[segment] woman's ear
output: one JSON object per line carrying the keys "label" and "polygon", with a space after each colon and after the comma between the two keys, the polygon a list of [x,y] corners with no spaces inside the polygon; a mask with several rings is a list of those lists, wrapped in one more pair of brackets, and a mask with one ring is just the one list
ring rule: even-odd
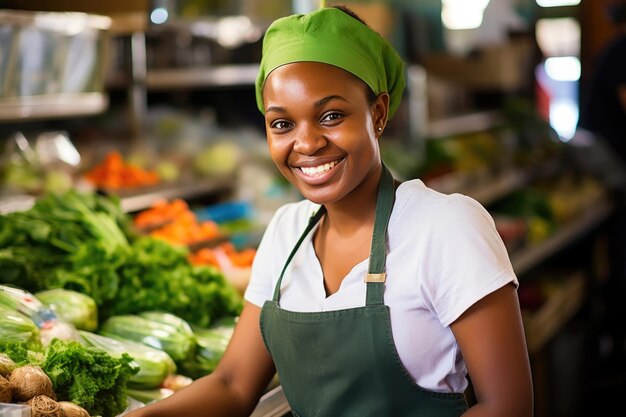
{"label": "woman's ear", "polygon": [[371,107],[372,115],[372,119],[376,133],[377,137],[381,135],[383,131],[387,124],[388,119],[389,105],[389,94],[386,92],[381,92],[376,98]]}

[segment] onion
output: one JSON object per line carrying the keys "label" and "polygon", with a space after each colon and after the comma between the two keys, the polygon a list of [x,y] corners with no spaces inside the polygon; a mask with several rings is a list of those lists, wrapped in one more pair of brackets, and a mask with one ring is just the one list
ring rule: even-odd
{"label": "onion", "polygon": [[69,401],[62,401],[58,403],[64,411],[65,417],[90,417],[89,413],[83,408]]}
{"label": "onion", "polygon": [[36,396],[40,395],[44,395],[52,399],[57,399],[53,391],[51,380],[39,366],[23,366],[13,370],[9,378],[9,382],[12,388],[15,401],[27,401]]}
{"label": "onion", "polygon": [[2,376],[0,376],[0,403],[10,403],[12,400],[13,395],[11,386],[8,380]]}
{"label": "onion", "polygon": [[27,403],[31,408],[31,417],[64,417],[64,412],[61,406],[56,401],[49,397],[45,395],[39,395],[30,399]]}
{"label": "onion", "polygon": [[16,365],[14,361],[7,355],[3,353],[0,353],[0,376],[6,377],[7,376],[16,368]]}

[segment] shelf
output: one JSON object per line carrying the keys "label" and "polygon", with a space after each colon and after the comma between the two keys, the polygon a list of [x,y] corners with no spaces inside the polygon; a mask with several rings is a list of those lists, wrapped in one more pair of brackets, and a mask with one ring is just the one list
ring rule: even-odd
{"label": "shelf", "polygon": [[119,196],[122,210],[126,212],[133,212],[143,210],[149,208],[158,200],[170,200],[175,198],[188,199],[216,193],[222,191],[230,190],[233,186],[233,179],[229,177],[225,178],[221,178],[198,180],[187,183],[178,183],[167,185],[161,185],[146,187],[142,187],[141,190],[127,190],[105,191],[105,194]]}
{"label": "shelf", "polygon": [[504,124],[505,119],[499,111],[490,111],[484,112],[472,113],[444,119],[430,122],[428,128],[428,137],[434,139],[445,137],[489,130]]}
{"label": "shelf", "polygon": [[[123,211],[128,212],[134,212],[149,208],[158,200],[170,200],[175,198],[188,199],[205,196],[232,189],[234,182],[230,176],[223,178],[219,178],[200,180],[196,180],[192,182],[184,183],[163,184],[159,185],[123,190],[100,190],[104,195],[117,195],[120,199],[120,205]],[[28,195],[17,195],[19,196],[6,197],[0,198],[0,214],[5,214],[16,211],[30,210],[36,201],[36,197]]]}
{"label": "shelf", "polygon": [[579,272],[569,278],[549,297],[541,308],[536,312],[527,314],[524,322],[528,348],[530,354],[538,353],[545,345],[573,316],[581,307],[584,301],[585,285],[584,275]]}
{"label": "shelf", "polygon": [[510,170],[500,173],[496,177],[467,184],[469,182],[467,178],[458,174],[453,173],[433,180],[428,183],[428,187],[445,194],[450,194],[456,192],[472,197],[484,205],[488,205],[527,183],[530,177],[526,172],[519,170]]}
{"label": "shelf", "polygon": [[98,114],[107,109],[108,105],[108,96],[102,93],[96,92],[90,93],[70,93],[35,96],[9,97],[0,98],[0,121],[19,121],[54,118],[71,117],[75,117]]}
{"label": "shelf", "polygon": [[165,69],[149,69],[147,73],[146,85],[149,90],[156,90],[179,89],[194,87],[221,87],[244,86],[253,86],[258,72],[259,64],[253,64],[222,65],[213,67],[203,68]]}
{"label": "shelf", "polygon": [[562,227],[554,234],[546,240],[539,244],[522,249],[518,252],[514,252],[511,256],[511,261],[516,274],[519,275],[523,274],[544,260],[548,258],[569,244],[577,238],[592,229],[609,216],[612,210],[612,206],[605,198],[600,200],[588,206],[587,210],[582,213],[577,217],[576,221]]}
{"label": "shelf", "polygon": [[250,417],[280,417],[285,415],[291,410],[284,394],[281,386],[278,386],[265,394],[261,399]]}

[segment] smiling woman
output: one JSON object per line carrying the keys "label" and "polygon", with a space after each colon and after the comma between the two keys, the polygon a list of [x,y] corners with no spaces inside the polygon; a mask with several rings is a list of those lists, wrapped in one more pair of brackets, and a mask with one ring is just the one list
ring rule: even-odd
{"label": "smiling woman", "polygon": [[[283,206],[275,213],[258,248],[245,298],[247,302],[226,352],[215,371],[166,399],[129,414],[133,416],[248,416],[276,371],[294,416],[425,417],[490,416],[529,417],[533,409],[532,379],[516,290],[518,283],[505,248],[487,211],[477,201],[461,195],[443,195],[430,189],[417,179],[398,184],[382,162],[379,145],[386,124],[400,103],[404,87],[404,64],[390,43],[342,8],[324,8],[305,15],[293,15],[275,21],[265,34],[262,60],[256,84],[257,106],[264,115],[269,153],[281,173],[299,189],[305,200]],[[477,402],[468,404],[464,395],[470,374]]]}

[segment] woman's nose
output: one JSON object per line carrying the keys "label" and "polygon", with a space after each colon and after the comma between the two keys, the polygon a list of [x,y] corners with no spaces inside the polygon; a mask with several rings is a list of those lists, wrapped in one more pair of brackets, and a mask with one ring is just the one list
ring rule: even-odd
{"label": "woman's nose", "polygon": [[318,127],[307,124],[302,124],[298,127],[293,150],[302,154],[311,155],[315,154],[318,150],[323,148],[327,144],[327,140],[322,130]]}

